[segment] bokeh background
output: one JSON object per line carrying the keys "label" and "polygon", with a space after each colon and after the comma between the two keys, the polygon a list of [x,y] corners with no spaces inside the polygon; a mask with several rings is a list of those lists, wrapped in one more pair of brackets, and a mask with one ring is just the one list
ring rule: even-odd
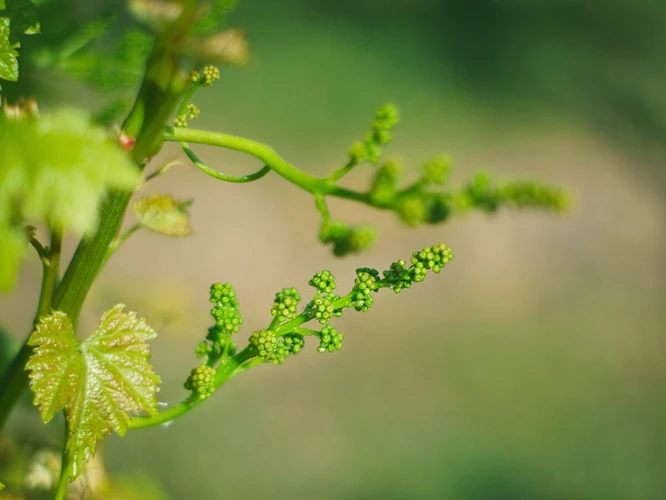
{"label": "bokeh background", "polygon": [[[414,176],[422,161],[442,151],[452,155],[457,183],[482,166],[505,178],[533,178],[567,187],[575,198],[572,213],[557,217],[534,213],[505,213],[492,217],[477,215],[411,231],[389,215],[346,202],[332,202],[335,218],[376,224],[382,232],[377,246],[368,254],[337,260],[317,241],[318,217],[311,197],[273,175],[250,185],[219,184],[192,168],[174,168],[146,189],[196,199],[192,211],[195,236],[171,241],[152,234],[136,234],[107,266],[86,306],[84,325],[92,328],[101,311],[121,300],[160,328],[153,359],[164,381],[161,399],[171,405],[185,396],[182,384],[196,360],[193,351],[209,325],[208,285],[219,280],[236,285],[246,323],[241,337],[268,323],[273,294],[287,285],[306,291],[308,278],[324,267],[334,272],[342,289],[351,285],[355,267],[383,267],[417,248],[442,240],[454,249],[455,261],[441,274],[397,297],[385,292],[368,314],[347,313],[336,325],[345,331],[344,349],[332,355],[316,353],[313,346],[281,367],[261,366],[234,379],[202,407],[167,427],[137,431],[105,441],[102,452],[112,478],[142,478],[146,486],[139,498],[207,499],[482,499],[653,500],[666,498],[666,284],[664,272],[666,241],[666,10],[661,0],[554,1],[498,0],[241,0],[231,22],[248,33],[253,57],[246,69],[223,69],[221,82],[196,96],[203,113],[199,125],[264,141],[301,168],[320,175],[344,163],[347,146],[362,136],[376,107],[387,100],[399,105],[403,118],[388,154],[405,160]],[[36,261],[26,265],[17,292],[0,298],[0,321],[19,340],[29,331],[40,275]],[[251,158],[199,147],[202,159],[226,172],[242,174],[259,166]],[[35,431],[36,413],[27,408],[15,412],[9,431],[25,437],[41,432],[58,442],[59,426]],[[61,84],[53,93],[72,103],[92,97]],[[345,180],[350,186],[365,187],[372,171],[366,166]],[[174,148],[165,150],[156,163],[183,156]]]}

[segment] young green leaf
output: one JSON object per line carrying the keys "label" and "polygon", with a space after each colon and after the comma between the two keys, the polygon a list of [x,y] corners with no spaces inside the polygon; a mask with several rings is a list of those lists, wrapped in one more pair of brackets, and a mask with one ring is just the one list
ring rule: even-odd
{"label": "young green leaf", "polygon": [[18,78],[18,62],[17,58],[18,54],[16,50],[19,44],[10,40],[10,19],[5,17],[0,17],[0,78],[9,81],[16,81]]}
{"label": "young green leaf", "polygon": [[27,241],[20,228],[28,222],[44,222],[49,226],[88,234],[97,227],[99,204],[109,189],[133,190],[141,178],[140,172],[118,145],[111,141],[104,130],[91,124],[87,114],[77,110],[57,111],[40,117],[16,115],[13,119],[0,114],[0,235],[0,290],[9,290],[13,284]]}
{"label": "young green leaf", "polygon": [[134,203],[134,211],[141,225],[150,230],[167,236],[176,237],[182,237],[190,235],[191,231],[188,210],[191,205],[192,201],[179,201],[168,195],[156,194],[150,197],[140,199]]}
{"label": "young green leaf", "polygon": [[10,81],[16,81],[18,78],[18,54],[17,50],[20,46],[18,40],[18,36],[24,34],[34,34],[39,33],[40,27],[35,6],[28,0],[2,0],[0,3],[0,78]]}
{"label": "young green leaf", "polygon": [[75,337],[71,320],[64,312],[56,311],[40,320],[28,343],[36,349],[25,367],[29,371],[30,385],[34,393],[34,404],[39,407],[43,421],[48,422],[58,410],[65,409],[69,432],[66,447],[69,460],[69,476],[72,480],[80,474],[84,463],[95,453],[97,441],[114,431],[121,436],[125,434],[132,413],[144,411],[153,414],[157,412],[156,392],[161,381],[149,363],[150,353],[147,341],[155,337],[157,333],[133,312],[125,312],[125,305],[119,304],[104,313],[97,331],[83,343]]}

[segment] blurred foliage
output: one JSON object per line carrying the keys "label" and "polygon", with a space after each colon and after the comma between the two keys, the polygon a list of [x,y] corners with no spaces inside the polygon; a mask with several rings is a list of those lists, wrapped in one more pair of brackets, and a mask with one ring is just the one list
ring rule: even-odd
{"label": "blurred foliage", "polygon": [[22,115],[21,108],[5,106],[0,117],[0,230],[3,234],[0,244],[0,291],[11,290],[17,278],[19,268],[32,236],[24,227],[26,223],[44,223],[60,233],[64,230],[87,234],[97,228],[99,207],[108,190],[134,188],[140,180],[140,173],[118,146],[109,140],[105,130],[93,126],[85,112],[73,109],[63,109],[39,117],[32,114]]}
{"label": "blurred foliage", "polygon": [[337,16],[337,21],[364,30],[379,31],[388,37],[410,36],[418,41],[419,56],[433,64],[439,62],[441,70],[458,84],[458,90],[471,95],[499,113],[504,120],[526,106],[543,112],[576,117],[609,134],[612,140],[626,146],[654,148],[662,152],[666,141],[666,45],[666,11],[661,0],[607,0],[602,3],[568,0],[537,2],[522,0],[395,0],[386,2],[343,0],[332,2],[324,0],[296,0],[294,8],[314,10],[325,16]]}
{"label": "blurred foliage", "polygon": [[4,327],[0,327],[0,376],[4,370],[11,361],[18,350],[16,343],[9,333]]}

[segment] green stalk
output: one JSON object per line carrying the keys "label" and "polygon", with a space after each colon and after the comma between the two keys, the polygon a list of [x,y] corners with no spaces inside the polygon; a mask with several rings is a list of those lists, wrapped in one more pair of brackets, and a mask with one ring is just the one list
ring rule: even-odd
{"label": "green stalk", "polygon": [[63,450],[61,460],[61,469],[57,488],[55,493],[54,500],[65,500],[69,483],[69,454],[67,451],[66,446],[69,436],[69,427],[66,417],[65,420],[65,438],[63,444]]}
{"label": "green stalk", "polygon": [[267,175],[271,171],[271,167],[265,166],[256,172],[243,176],[237,176],[221,173],[205,165],[193,151],[186,142],[181,142],[180,144],[183,150],[194,165],[206,174],[216,179],[232,183],[246,183],[255,181],[260,179]]}
{"label": "green stalk", "polygon": [[[129,421],[129,428],[133,428],[137,429],[151,427],[169,422],[184,415],[206,400],[195,397],[190,397],[172,408],[168,410],[146,417],[136,417]],[[220,365],[217,370],[215,385],[216,390],[225,383],[234,375],[239,373],[242,364],[256,356],[252,348],[247,347],[228,360]]]}
{"label": "green stalk", "polygon": [[359,202],[381,209],[394,210],[396,205],[392,200],[388,202],[379,202],[373,201],[368,193],[363,193],[338,186],[328,178],[318,178],[310,175],[300,170],[285,160],[272,148],[264,144],[245,138],[227,134],[187,128],[166,127],[164,134],[164,141],[185,142],[216,146],[241,152],[256,157],[282,177],[293,184],[315,195],[331,196]]}
{"label": "green stalk", "polygon": [[358,161],[354,159],[350,159],[348,163],[342,167],[332,173],[327,179],[332,182],[335,182],[343,177],[353,170],[357,165],[359,165]]}
{"label": "green stalk", "polygon": [[[28,381],[24,367],[32,353],[32,348],[25,343],[3,375],[0,381],[0,433],[15,403],[27,385]],[[42,257],[43,276],[39,300],[33,326],[37,324],[40,318],[51,311],[53,295],[58,279],[62,242],[62,231],[53,229],[51,233],[51,241],[48,250],[44,249]]]}
{"label": "green stalk", "polygon": [[141,224],[137,223],[121,235],[114,239],[110,245],[107,251],[105,258],[105,263],[109,259],[118,248],[132,235],[143,227]]}

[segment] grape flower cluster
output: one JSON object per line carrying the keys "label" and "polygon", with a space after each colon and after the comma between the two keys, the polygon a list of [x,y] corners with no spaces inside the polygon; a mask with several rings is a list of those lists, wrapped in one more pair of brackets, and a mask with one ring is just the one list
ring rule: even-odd
{"label": "grape flower cluster", "polygon": [[[366,313],[374,303],[376,293],[383,288],[392,289],[396,294],[424,280],[429,272],[437,274],[452,260],[451,249],[440,243],[414,252],[409,261],[401,260],[395,261],[382,273],[372,268],[357,268],[353,285],[349,293],[343,296],[336,295],[338,284],[333,274],[327,270],[318,271],[308,283],[315,291],[313,298],[298,310],[301,303],[301,295],[296,288],[285,288],[276,294],[270,311],[273,318],[268,328],[255,331],[250,335],[247,347],[236,354],[236,346],[231,340],[231,335],[239,331],[242,324],[236,292],[229,283],[212,285],[209,298],[214,304],[211,313],[215,320],[215,325],[211,327],[205,341],[197,346],[196,353],[203,361],[202,365],[193,370],[185,385],[196,398],[207,398],[216,388],[216,365],[225,363],[234,356],[240,356],[247,367],[257,363],[282,364],[290,357],[302,352],[307,337],[314,336],[320,341],[315,350],[322,353],[331,353],[341,349],[343,342],[343,336],[330,321],[342,315],[344,309],[350,308]],[[313,330],[302,325],[310,322],[321,325]]]}
{"label": "grape flower cluster", "polygon": [[[525,181],[500,183],[495,182],[485,173],[474,174],[467,183],[457,188],[442,188],[450,179],[452,168],[451,159],[445,155],[435,156],[422,164],[418,178],[406,187],[399,186],[403,170],[402,164],[394,159],[382,160],[382,147],[392,142],[392,130],[398,124],[399,116],[397,109],[391,104],[384,104],[377,112],[371,126],[363,141],[354,143],[348,153],[349,159],[347,165],[333,172],[328,180],[333,183],[352,170],[355,166],[365,163],[377,165],[369,189],[365,192],[349,192],[342,196],[358,199],[367,204],[394,212],[404,224],[411,227],[442,223],[455,214],[463,214],[471,210],[478,210],[489,214],[497,212],[501,208],[529,208],[560,212],[567,208],[567,198],[562,190],[538,183]],[[368,224],[352,225],[331,218],[322,200],[324,195],[315,193],[320,198],[317,205],[322,215],[319,238],[322,243],[330,244],[334,255],[341,256],[367,251],[373,246],[377,238],[376,230]]]}
{"label": "grape flower cluster", "polygon": [[[214,370],[216,365],[219,361],[235,354],[237,347],[231,336],[239,331],[243,321],[239,308],[236,291],[230,283],[214,283],[210,289],[210,301],[214,304],[211,310],[211,316],[215,319],[215,324],[209,328],[206,339],[198,344],[195,350],[195,355],[200,358],[203,364],[194,370],[185,384],[186,388],[198,394],[203,394],[198,388],[197,383],[201,382],[204,372],[195,372],[195,370],[204,370],[203,365]],[[192,378],[197,375],[197,379]]]}
{"label": "grape flower cluster", "polygon": [[196,398],[201,399],[207,399],[215,390],[215,385],[216,369],[204,363],[192,370],[192,371],[185,384],[185,388],[192,391]]}

